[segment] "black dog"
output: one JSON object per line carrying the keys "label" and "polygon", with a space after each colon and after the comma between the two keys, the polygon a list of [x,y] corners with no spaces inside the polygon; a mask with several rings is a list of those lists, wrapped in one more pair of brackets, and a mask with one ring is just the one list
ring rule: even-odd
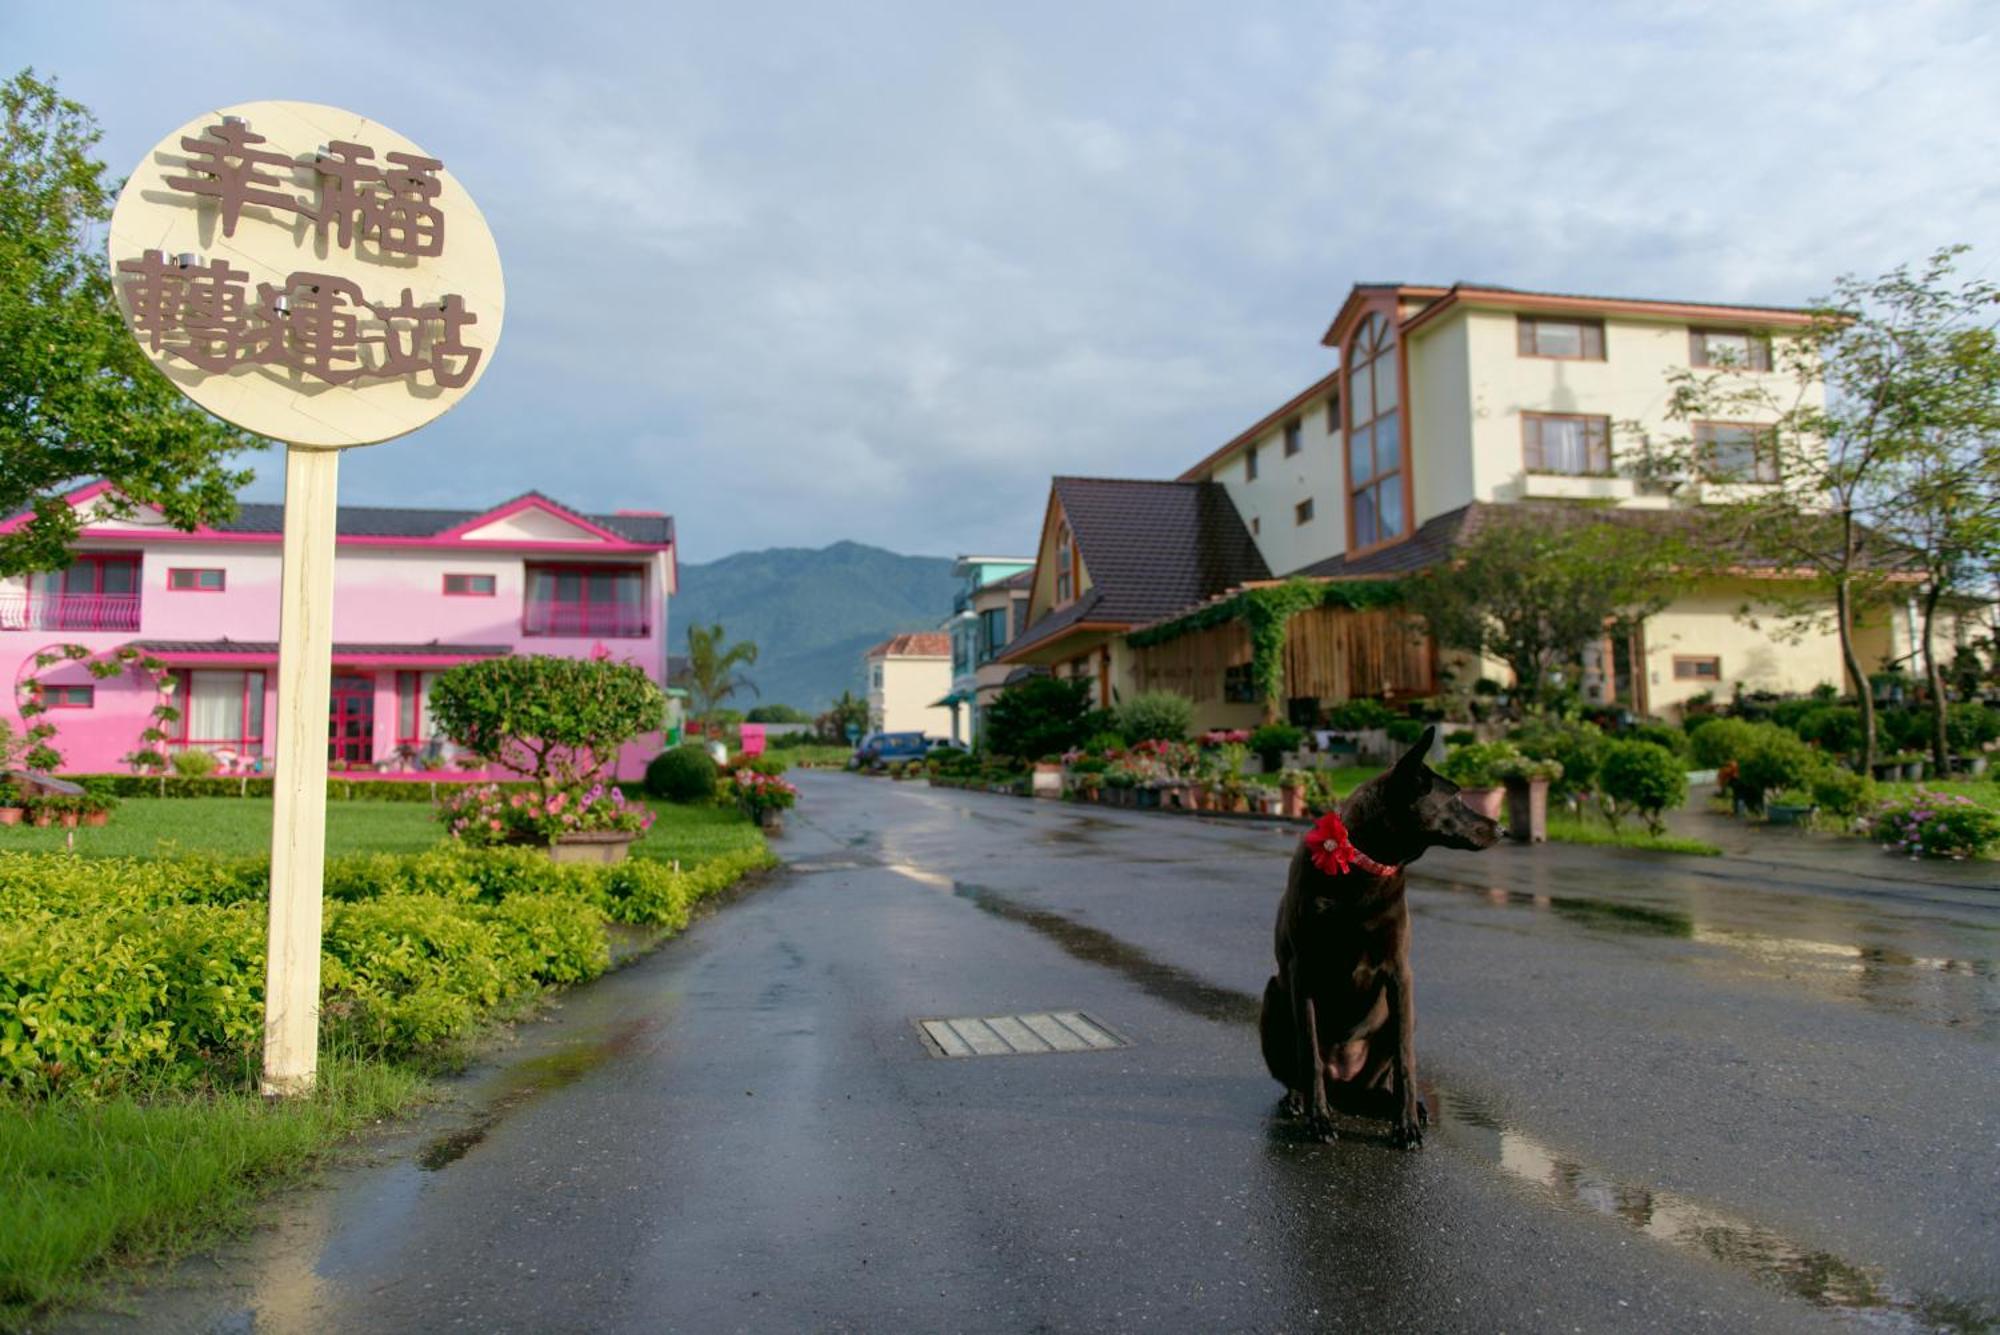
{"label": "black dog", "polygon": [[[1292,860],[1274,931],[1278,974],[1267,983],[1260,1024],[1264,1057],[1271,1074],[1287,1088],[1286,1112],[1307,1117],[1311,1133],[1325,1141],[1335,1140],[1329,1087],[1336,1084],[1392,1118],[1394,1144],[1408,1149],[1420,1145],[1427,1114],[1415,1088],[1410,930],[1403,869],[1432,845],[1479,851],[1493,845],[1501,827],[1459,801],[1458,788],[1423,764],[1436,732],[1433,727],[1392,769],[1357,788],[1339,811],[1355,856],[1347,869],[1330,874],[1315,863],[1313,847],[1303,841]],[[1340,854],[1323,849],[1321,859],[1331,862]]]}

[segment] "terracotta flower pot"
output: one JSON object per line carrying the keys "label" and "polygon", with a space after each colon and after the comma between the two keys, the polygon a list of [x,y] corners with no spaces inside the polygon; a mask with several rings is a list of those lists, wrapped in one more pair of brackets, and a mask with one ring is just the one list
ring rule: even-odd
{"label": "terracotta flower pot", "polygon": [[1546,779],[1510,779],[1505,788],[1508,835],[1517,842],[1539,843],[1547,841],[1547,802],[1549,783]]}
{"label": "terracotta flower pot", "polygon": [[1280,788],[1280,814],[1288,818],[1301,818],[1304,814],[1304,789],[1296,786],[1285,786]]}
{"label": "terracotta flower pot", "polygon": [[91,827],[102,827],[108,824],[109,812],[100,810],[84,813],[82,821],[83,825]]}
{"label": "terracotta flower pot", "polygon": [[45,811],[35,811],[29,817],[30,824],[37,828],[46,828],[54,825],[56,820],[55,812]]}
{"label": "terracotta flower pot", "polygon": [[24,809],[17,806],[0,807],[0,825],[17,825],[21,823],[25,815]]}
{"label": "terracotta flower pot", "polygon": [[71,829],[76,828],[80,822],[80,812],[69,811],[61,813],[59,823],[62,828]]}
{"label": "terracotta flower pot", "polygon": [[1501,819],[1506,793],[1505,787],[1462,788],[1458,796],[1463,803],[1485,817],[1497,821]]}
{"label": "terracotta flower pot", "polygon": [[613,863],[625,861],[631,845],[641,837],[639,833],[628,831],[589,831],[562,835],[546,848],[552,863]]}

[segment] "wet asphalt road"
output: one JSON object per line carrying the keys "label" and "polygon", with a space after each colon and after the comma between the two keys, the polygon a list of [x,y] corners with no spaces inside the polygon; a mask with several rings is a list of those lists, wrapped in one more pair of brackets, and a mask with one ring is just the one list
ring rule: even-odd
{"label": "wet asphalt road", "polygon": [[[268,1330],[1600,1330],[1979,1329],[2000,1312],[2000,899],[1961,870],[1874,881],[1865,851],[1847,876],[1563,847],[1429,855],[1413,875],[1419,1067],[1436,1119],[1423,1151],[1389,1149],[1383,1124],[1349,1120],[1337,1146],[1304,1144],[1279,1120],[1253,1029],[1291,830],[1119,812],[813,774],[781,848],[794,866],[529,1028],[509,1066],[468,1081],[467,1103],[277,1210],[249,1241],[132,1297],[134,1316],[85,1314],[80,1328]],[[953,1060],[930,1057],[914,1020],[1079,1009],[1132,1041],[1117,1051]]]}

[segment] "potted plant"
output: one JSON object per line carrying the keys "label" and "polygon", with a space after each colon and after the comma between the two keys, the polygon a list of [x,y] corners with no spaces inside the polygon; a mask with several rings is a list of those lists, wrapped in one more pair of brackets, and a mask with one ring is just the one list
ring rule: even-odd
{"label": "potted plant", "polygon": [[1304,770],[1289,768],[1281,771],[1279,775],[1279,814],[1287,818],[1297,819],[1305,816],[1305,794],[1310,783],[1310,777]]}
{"label": "potted plant", "polygon": [[784,812],[796,804],[798,789],[780,776],[746,768],[735,772],[733,783],[737,802],[747,815],[768,833],[774,835],[782,833]]}
{"label": "potted plant", "polygon": [[1767,796],[1764,809],[1767,823],[1774,826],[1798,825],[1807,823],[1817,809],[1810,794],[1802,789],[1794,787],[1785,789]]}
{"label": "potted plant", "polygon": [[1560,762],[1552,759],[1535,759],[1524,756],[1504,758],[1495,765],[1495,771],[1502,780],[1505,793],[1506,824],[1509,836],[1519,842],[1539,843],[1547,840],[1547,803],[1551,784],[1562,777],[1563,768]]}
{"label": "potted plant", "polygon": [[77,799],[81,815],[81,822],[84,826],[101,827],[108,823],[110,813],[118,804],[118,799],[109,793],[87,790],[83,796]]}
{"label": "potted plant", "polygon": [[1519,750],[1505,742],[1473,743],[1451,749],[1438,767],[1438,773],[1459,787],[1459,799],[1469,807],[1490,819],[1500,820],[1506,794],[1501,767],[1522,758]]}

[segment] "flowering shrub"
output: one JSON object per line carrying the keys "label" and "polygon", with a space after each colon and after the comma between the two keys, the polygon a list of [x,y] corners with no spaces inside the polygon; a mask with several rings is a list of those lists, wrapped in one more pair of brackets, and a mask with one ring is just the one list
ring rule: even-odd
{"label": "flowering shrub", "polygon": [[1873,835],[1885,848],[1913,856],[1965,858],[1982,852],[2000,842],[2000,813],[1981,806],[1969,798],[1919,787],[1911,794],[1890,799],[1878,807],[1870,823]]}
{"label": "flowering shrub", "polygon": [[766,812],[789,809],[796,804],[798,789],[780,776],[742,768],[734,774],[732,781],[738,804],[753,821],[760,821]]}
{"label": "flowering shrub", "polygon": [[1234,744],[1248,744],[1251,734],[1248,729],[1210,729],[1199,738],[1201,746],[1212,747]]}
{"label": "flowering shrub", "polygon": [[580,784],[558,789],[546,796],[536,791],[505,792],[496,784],[476,785],[440,798],[436,816],[455,838],[474,846],[520,843],[553,843],[564,834],[615,831],[643,834],[653,824],[653,812],[642,804],[629,803],[618,789],[598,782],[586,788]]}

